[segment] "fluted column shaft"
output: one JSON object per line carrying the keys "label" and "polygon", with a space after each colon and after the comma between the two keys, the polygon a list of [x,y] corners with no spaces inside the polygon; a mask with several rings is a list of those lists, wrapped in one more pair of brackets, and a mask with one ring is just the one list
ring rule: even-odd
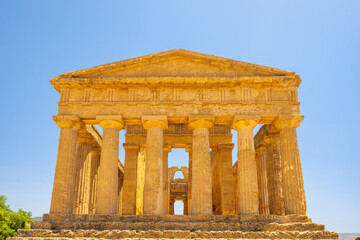
{"label": "fluted column shaft", "polygon": [[295,117],[289,116],[283,116],[285,117],[280,117],[276,120],[275,125],[280,131],[280,147],[282,167],[283,182],[284,204],[286,214],[297,214],[306,215],[306,206],[305,193],[303,183],[303,178],[300,159],[297,138],[296,129],[299,125],[303,118],[302,116]]}
{"label": "fluted column shaft", "polygon": [[79,120],[75,118],[73,119],[62,118],[61,116],[55,116],[53,118],[61,129],[59,143],[56,167],[55,172],[54,182],[51,202],[50,213],[57,214],[55,213],[64,214],[70,214],[73,212],[74,194],[75,185],[76,169],[76,149],[78,133],[77,134],[78,126],[76,123]]}
{"label": "fluted column shaft", "polygon": [[118,207],[117,212],[118,214],[122,214],[122,210],[123,196],[123,188],[124,176],[123,171],[122,173],[120,169],[118,171]]}
{"label": "fluted column shaft", "polygon": [[238,173],[237,168],[237,161],[234,165],[233,170],[233,175],[234,191],[235,207],[235,214],[238,214],[239,213],[238,206],[239,205],[238,202],[238,179],[237,174],[238,176],[237,171]]}
{"label": "fluted column shaft", "polygon": [[183,199],[183,207],[184,205],[183,211],[183,215],[188,215],[188,199],[184,198],[186,199]]}
{"label": "fluted column shaft", "polygon": [[103,136],[102,147],[98,177],[96,212],[98,214],[116,214],[118,210],[118,165],[119,143],[119,130],[123,128],[123,124],[122,121],[109,120],[102,120],[99,124],[103,129]]}
{"label": "fluted column shaft", "polygon": [[274,133],[269,136],[265,137],[264,139],[266,143],[266,168],[268,183],[268,188],[269,210],[270,214],[279,215],[285,215],[284,203],[283,188],[283,183],[281,169],[280,145],[279,140],[279,134]]}
{"label": "fluted column shaft", "polygon": [[144,210],[144,214],[152,214],[159,215],[163,214],[163,192],[164,194],[163,185],[164,184],[163,177],[163,130],[167,128],[167,120],[166,116],[143,116],[142,118],[144,127],[147,131],[146,150],[145,178],[144,195],[144,202],[143,206]]}
{"label": "fluted column shaft", "polygon": [[168,155],[170,151],[171,153],[171,146],[164,146],[163,159],[163,213],[166,214],[164,215],[169,214],[169,196],[170,190],[169,186],[168,169]]}
{"label": "fluted column shaft", "polygon": [[238,162],[237,169],[238,187],[237,191],[238,197],[238,206],[239,214],[258,214],[259,212],[258,186],[256,161],[255,160],[255,153],[254,144],[253,129],[257,124],[259,118],[245,116],[247,117],[234,117],[233,128],[237,130],[238,140]]}
{"label": "fluted column shaft", "polygon": [[136,205],[136,214],[139,215],[143,214],[144,191],[145,179],[145,173],[146,153],[146,148],[144,147],[140,147],[137,163],[137,178]]}
{"label": "fluted column shaft", "polygon": [[85,129],[81,129],[79,132],[77,148],[76,167],[76,177],[75,192],[74,196],[75,198],[74,203],[74,207],[73,214],[88,214],[88,212],[90,201],[90,168],[90,164],[86,164],[87,158],[91,158],[90,154],[92,147],[93,141],[91,137],[87,134]]}
{"label": "fluted column shaft", "polygon": [[219,143],[218,149],[220,157],[219,172],[221,196],[221,215],[235,215],[235,202],[234,183],[233,179],[232,158],[232,150],[235,144],[229,143]]}
{"label": "fluted column shaft", "polygon": [[123,144],[125,151],[125,159],[124,174],[123,187],[122,210],[122,215],[136,215],[136,201],[137,179],[137,161],[139,149],[139,145],[134,143],[126,143]]}
{"label": "fluted column shaft", "polygon": [[216,215],[221,215],[222,213],[222,203],[221,205],[222,199],[221,191],[220,174],[220,154],[217,148],[212,148],[211,153],[210,151],[211,163],[211,174],[212,194],[212,198],[213,214]]}
{"label": "fluted column shaft", "polygon": [[174,209],[175,199],[171,197],[170,199],[169,206],[169,215],[174,215]]}
{"label": "fluted column shaft", "polygon": [[98,170],[100,163],[100,149],[98,148],[94,149],[93,147],[93,149],[91,152],[91,162],[90,181],[90,200],[89,213],[94,215],[95,211],[96,200],[97,184],[98,174]]}
{"label": "fluted column shaft", "polygon": [[185,151],[188,152],[189,156],[189,160],[188,177],[188,183],[187,200],[187,214],[190,214],[191,212],[191,201],[192,181],[192,145],[187,143]]}
{"label": "fluted column shaft", "polygon": [[194,215],[201,214],[208,215],[212,215],[212,194],[211,171],[211,164],[209,140],[209,129],[213,127],[214,118],[210,116],[208,117],[199,115],[201,116],[191,116],[189,126],[193,130],[192,157],[192,168],[191,205],[191,214]]}
{"label": "fluted column shaft", "polygon": [[261,145],[256,150],[256,159],[257,169],[258,179],[259,199],[259,213],[262,214],[269,214],[269,210],[268,191],[267,182],[266,161],[266,150],[265,146]]}

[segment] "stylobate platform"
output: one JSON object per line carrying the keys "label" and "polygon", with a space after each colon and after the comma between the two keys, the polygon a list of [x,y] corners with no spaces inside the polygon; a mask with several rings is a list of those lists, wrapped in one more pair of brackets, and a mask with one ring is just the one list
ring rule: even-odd
{"label": "stylobate platform", "polygon": [[338,233],[326,231],[324,225],[313,223],[309,217],[300,215],[289,215],[285,216],[267,215],[230,215],[226,216],[216,215],[207,216],[201,215],[167,215],[163,216],[153,215],[74,215],[52,214],[45,214],[42,222],[34,222],[29,230],[19,230],[18,236],[8,240],[53,239],[138,239],[155,238],[160,239],[164,238],[177,239],[338,239]]}

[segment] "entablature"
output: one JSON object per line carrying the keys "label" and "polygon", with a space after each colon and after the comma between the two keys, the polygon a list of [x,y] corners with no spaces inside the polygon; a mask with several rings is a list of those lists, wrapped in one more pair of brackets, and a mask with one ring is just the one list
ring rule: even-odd
{"label": "entablature", "polygon": [[114,85],[105,85],[101,88],[97,88],[92,86],[80,85],[83,87],[66,87],[59,89],[60,97],[60,103],[76,103],[81,102],[85,104],[102,103],[117,103],[121,102],[126,103],[156,103],[160,102],[180,104],[184,103],[211,102],[224,103],[257,101],[260,102],[270,102],[285,101],[298,102],[297,90],[297,86],[273,86],[264,84],[246,85],[245,84],[237,85],[228,83],[222,84],[213,84],[209,82],[202,85],[186,83],[175,86],[145,84],[136,86]]}
{"label": "entablature", "polygon": [[299,115],[300,113],[298,103],[280,102],[275,104],[263,103],[256,103],[252,102],[247,104],[243,103],[223,104],[222,105],[213,103],[195,104],[183,104],[179,105],[159,104],[154,105],[145,103],[130,105],[125,103],[107,104],[98,104],[84,105],[80,103],[67,104],[65,105],[59,104],[59,115],[74,115],[75,112],[85,124],[99,124],[95,116],[102,115],[122,115],[125,125],[132,125],[141,124],[141,115],[162,114],[167,115],[169,123],[176,124],[187,124],[188,122],[189,115],[202,113],[200,114],[214,115],[215,119],[213,124],[221,125],[232,124],[232,122],[234,115],[256,115],[260,116],[259,124],[269,124],[273,122],[278,115]]}

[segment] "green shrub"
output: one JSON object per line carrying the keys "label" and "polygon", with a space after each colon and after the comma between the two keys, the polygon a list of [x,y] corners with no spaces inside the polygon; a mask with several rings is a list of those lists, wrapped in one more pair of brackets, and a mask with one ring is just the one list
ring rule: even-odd
{"label": "green shrub", "polygon": [[12,237],[16,236],[18,228],[19,229],[24,229],[29,228],[28,224],[32,222],[31,213],[32,212],[27,212],[21,209],[20,209],[16,212],[12,211],[8,205],[6,205],[6,201],[7,199],[4,195],[0,195],[0,240],[4,240],[8,237]]}

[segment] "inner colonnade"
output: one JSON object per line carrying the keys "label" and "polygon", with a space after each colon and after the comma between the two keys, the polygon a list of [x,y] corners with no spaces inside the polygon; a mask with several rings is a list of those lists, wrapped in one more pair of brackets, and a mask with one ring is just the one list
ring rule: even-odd
{"label": "inner colonnade", "polygon": [[[273,123],[263,125],[254,137],[253,130],[261,121],[261,116],[236,115],[232,117],[232,124],[215,124],[215,115],[189,115],[187,124],[170,123],[167,115],[141,115],[141,124],[125,124],[128,120],[119,115],[98,115],[92,123],[98,124],[103,130],[103,135],[99,134],[94,124],[90,125],[77,116],[60,115],[52,117],[61,129],[55,179],[50,213],[85,214],[120,214],[124,215],[147,214],[157,215],[174,214],[174,201],[179,200],[184,203],[184,214],[199,215],[273,214],[278,215],[306,213],[306,206],[296,133],[296,129],[301,121],[303,116],[274,116]],[[184,148],[189,155],[189,167],[180,169],[176,167],[168,167],[168,155],[172,148]],[[119,159],[119,133],[122,129],[126,131],[123,146],[125,150],[125,162],[124,167]],[[232,151],[233,147],[231,129],[237,130],[237,162],[232,164]],[[184,179],[174,179],[174,173],[179,170],[183,171]]]}

